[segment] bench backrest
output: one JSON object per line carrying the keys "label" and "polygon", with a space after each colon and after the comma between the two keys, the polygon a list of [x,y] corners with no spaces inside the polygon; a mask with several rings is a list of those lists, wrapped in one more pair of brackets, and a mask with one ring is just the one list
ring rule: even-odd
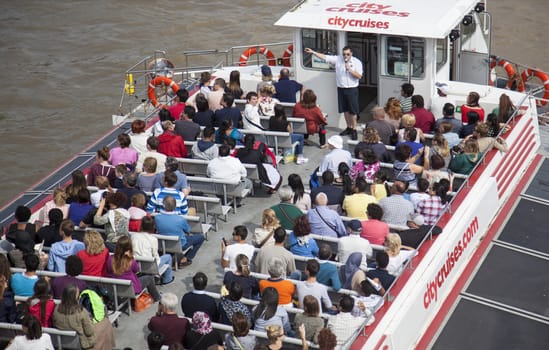
{"label": "bench backrest", "polygon": [[[42,328],[43,332],[49,334],[51,338],[53,344],[55,348],[62,349],[81,349],[80,341],[79,337],[75,331],[67,330],[62,330],[54,328],[47,328]],[[2,322],[0,322],[0,340],[8,341],[17,335],[21,335],[24,334],[21,325]]]}

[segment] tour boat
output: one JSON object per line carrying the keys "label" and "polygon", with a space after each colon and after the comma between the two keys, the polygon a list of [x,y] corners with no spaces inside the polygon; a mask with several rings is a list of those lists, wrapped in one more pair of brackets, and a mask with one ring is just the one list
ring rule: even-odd
{"label": "tour boat", "polygon": [[[213,79],[220,77],[228,81],[231,70],[239,70],[242,90],[254,92],[261,79],[261,65],[269,65],[275,78],[283,67],[289,68],[294,79],[315,91],[320,105],[332,124],[343,126],[343,117],[338,114],[334,67],[304,51],[306,47],[325,54],[338,55],[348,45],[363,63],[364,73],[360,83],[361,123],[375,104],[383,106],[389,97],[399,97],[402,83],[413,83],[416,93],[424,96],[426,107],[442,106],[446,101],[460,107],[471,90],[480,94],[480,105],[488,112],[497,107],[500,95],[506,93],[517,108],[509,123],[510,131],[502,135],[509,146],[508,152],[490,150],[467,178],[463,180],[448,208],[437,223],[444,231],[436,237],[427,237],[412,260],[387,293],[385,305],[375,315],[375,322],[357,331],[343,348],[366,349],[454,348],[465,348],[464,344],[487,344],[477,338],[484,334],[500,344],[519,340],[518,344],[534,348],[548,344],[547,283],[544,297],[539,297],[536,305],[503,296],[505,273],[492,270],[494,279],[484,282],[492,285],[477,292],[464,290],[494,251],[502,248],[524,253],[541,263],[534,272],[547,282],[545,270],[538,269],[549,260],[548,239],[540,234],[539,220],[519,220],[524,236],[529,229],[539,240],[539,245],[532,246],[526,238],[518,243],[503,243],[499,234],[503,225],[512,221],[512,213],[524,202],[534,201],[542,206],[534,210],[543,219],[549,204],[549,196],[542,178],[549,171],[548,162],[537,152],[541,143],[538,116],[546,114],[549,95],[549,77],[544,72],[497,57],[491,51],[491,19],[487,3],[474,0],[382,0],[371,2],[324,0],[304,0],[297,4],[276,21],[274,31],[278,26],[294,28],[293,39],[287,42],[233,47],[227,50],[184,51],[185,62],[180,66],[174,64],[165,52],[158,51],[132,66],[124,74],[124,89],[118,111],[112,117],[114,127],[109,133],[73,157],[47,177],[32,186],[0,210],[1,225],[12,223],[15,206],[26,205],[32,208],[35,218],[55,187],[66,185],[74,169],[88,169],[95,159],[95,151],[102,146],[116,144],[116,134],[128,130],[132,119],[145,119],[152,126],[161,107],[172,103],[175,89],[186,88],[193,94],[197,91],[200,73],[210,71]],[[522,290],[530,288],[530,273],[521,270],[526,282],[515,280]],[[500,314],[512,317],[515,326],[511,329],[497,322],[508,319]],[[444,98],[436,94],[439,84],[445,84],[449,92]],[[529,336],[529,342],[521,344],[522,334]],[[463,315],[463,307],[475,313]],[[451,323],[454,332],[444,327]],[[525,261],[518,257],[516,266]],[[257,218],[264,207],[257,209]]]}

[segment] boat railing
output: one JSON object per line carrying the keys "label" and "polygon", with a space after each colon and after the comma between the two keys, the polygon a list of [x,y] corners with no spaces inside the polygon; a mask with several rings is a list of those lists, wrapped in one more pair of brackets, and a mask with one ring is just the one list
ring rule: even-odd
{"label": "boat railing", "polygon": [[[248,49],[254,49],[258,53],[264,48],[272,52],[275,59],[276,64],[281,65],[284,51],[293,42],[289,41],[282,41],[284,42],[262,43],[263,44],[245,45],[234,46],[224,50],[220,50],[216,49],[212,50],[201,50],[183,51],[186,66],[190,66],[190,58],[200,56],[202,60],[207,57],[212,57],[219,59],[221,55],[223,59],[222,64],[225,66],[246,65],[246,62],[241,61],[242,54]],[[249,59],[248,63],[256,65],[273,63],[272,58],[270,59],[261,54],[253,54],[245,60]]]}
{"label": "boat railing", "polygon": [[[184,67],[170,67],[169,72],[175,81],[182,87],[191,90],[199,84],[200,73],[207,71],[211,72],[225,66],[244,66],[249,64],[256,65],[266,64],[273,65],[282,65],[292,58],[286,54],[292,41],[278,42],[241,46],[236,46],[223,50],[216,49],[208,50],[191,50],[182,52],[185,62]],[[132,117],[136,115],[148,121],[158,113],[159,106],[154,107],[147,104],[149,83],[154,76],[166,74],[166,69],[158,67],[155,63],[162,59],[171,64],[168,59],[165,51],[155,51],[154,53],[141,59],[126,70],[118,111],[118,115]],[[165,86],[159,102],[165,104],[170,104],[174,97],[168,93],[169,88]]]}
{"label": "boat railing", "polygon": [[[524,93],[531,94],[538,102],[538,108],[548,106],[549,99],[543,97],[545,89],[544,86],[545,82],[535,76],[535,72],[545,73],[545,75],[549,76],[548,72],[543,72],[538,68],[518,63],[504,57],[492,55],[490,58],[490,63],[492,67],[495,64],[494,68],[490,72],[490,84],[500,88],[506,88],[526,92]],[[541,80],[537,83],[535,79]],[[511,72],[515,75],[510,76]]]}

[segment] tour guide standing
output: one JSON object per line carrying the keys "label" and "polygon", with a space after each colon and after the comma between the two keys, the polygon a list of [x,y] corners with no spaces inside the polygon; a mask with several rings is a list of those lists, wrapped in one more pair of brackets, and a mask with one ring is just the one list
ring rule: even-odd
{"label": "tour guide standing", "polygon": [[363,73],[363,69],[362,62],[358,59],[352,56],[352,49],[346,45],[343,49],[343,55],[339,56],[327,55],[316,52],[309,48],[305,48],[305,52],[312,54],[327,62],[335,65],[336,78],[336,82],[338,89],[338,109],[339,113],[344,113],[347,128],[339,134],[342,136],[350,134],[353,140],[357,140],[357,133],[356,129],[357,121],[357,116],[359,112],[359,93],[358,86]]}

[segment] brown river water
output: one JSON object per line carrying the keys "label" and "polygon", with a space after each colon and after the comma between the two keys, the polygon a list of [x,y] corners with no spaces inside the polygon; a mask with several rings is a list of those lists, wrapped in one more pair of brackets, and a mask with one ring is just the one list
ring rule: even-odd
{"label": "brown river water", "polygon": [[[71,156],[96,140],[111,128],[111,114],[116,113],[123,86],[124,71],[143,57],[151,54],[155,50],[166,50],[170,58],[177,64],[183,65],[182,51],[219,48],[224,49],[234,46],[291,40],[291,30],[272,26],[275,21],[297,1],[284,0],[275,2],[263,0],[203,1],[158,1],[126,0],[67,1],[37,0],[11,1],[0,1],[0,79],[3,83],[0,93],[0,138],[1,142],[0,207],[59,166]],[[549,13],[549,2],[545,0],[490,0],[487,7],[493,16],[493,52],[511,60],[549,71],[549,57],[547,49],[544,24]]]}

